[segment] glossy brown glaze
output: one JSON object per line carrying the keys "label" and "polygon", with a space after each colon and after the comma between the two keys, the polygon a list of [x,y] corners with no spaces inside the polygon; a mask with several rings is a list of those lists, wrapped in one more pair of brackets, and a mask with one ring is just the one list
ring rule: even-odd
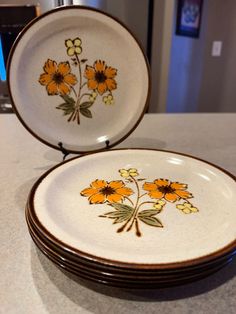
{"label": "glossy brown glaze", "polygon": [[116,287],[121,287],[135,289],[160,288],[167,287],[171,287],[179,285],[184,284],[204,278],[212,274],[228,264],[231,261],[229,260],[222,262],[218,265],[212,266],[211,268],[202,270],[191,274],[186,274],[184,273],[179,276],[174,276],[166,278],[164,277],[154,278],[156,277],[151,277],[145,280],[136,276],[132,278],[127,277],[125,278],[118,277],[111,274],[109,275],[106,273],[95,273],[93,269],[86,270],[80,267],[80,265],[74,266],[69,265],[66,261],[58,259],[46,246],[42,244],[42,243],[33,232],[30,231],[30,234],[35,244],[45,256],[62,269],[74,274],[82,278],[88,279],[88,280]]}

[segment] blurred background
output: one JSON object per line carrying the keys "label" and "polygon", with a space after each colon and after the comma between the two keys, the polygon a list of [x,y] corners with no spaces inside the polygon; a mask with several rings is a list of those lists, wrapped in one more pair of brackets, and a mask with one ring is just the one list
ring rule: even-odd
{"label": "blurred background", "polygon": [[6,81],[6,68],[7,58],[12,44],[18,34],[27,23],[35,17],[49,10],[62,5],[84,5],[100,9],[120,19],[138,38],[148,58],[151,67],[152,83],[152,92],[148,112],[152,113],[159,112],[173,113],[198,112],[236,112],[236,0],[230,0],[101,0],[5,0],[0,0],[0,113],[12,112]]}

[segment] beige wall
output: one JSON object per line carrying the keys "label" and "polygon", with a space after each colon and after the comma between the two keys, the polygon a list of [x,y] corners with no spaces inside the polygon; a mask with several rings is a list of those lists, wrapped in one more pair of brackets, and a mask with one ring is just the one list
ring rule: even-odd
{"label": "beige wall", "polygon": [[[175,35],[175,19],[172,31],[173,36],[172,41],[170,65],[168,88],[168,95],[166,105],[166,112],[236,112],[236,0],[204,0],[203,11],[200,35],[198,39]],[[213,41],[223,41],[222,52],[221,57],[213,57],[211,54]],[[174,15],[176,18],[176,10]]]}
{"label": "beige wall", "polygon": [[152,77],[151,96],[150,103],[148,112],[152,113],[155,112],[165,112],[166,108],[169,74],[170,58],[172,38],[172,29],[174,12],[175,4],[175,0],[170,0],[166,1],[162,0],[154,0],[153,21],[152,43],[151,64],[151,79]]}
{"label": "beige wall", "polygon": [[[206,43],[204,55],[204,61],[203,66],[204,70],[201,84],[199,102],[199,111],[235,112],[236,112],[236,0],[208,0],[208,24],[206,36]],[[211,57],[212,42],[215,40],[219,40],[223,42],[221,57]]]}

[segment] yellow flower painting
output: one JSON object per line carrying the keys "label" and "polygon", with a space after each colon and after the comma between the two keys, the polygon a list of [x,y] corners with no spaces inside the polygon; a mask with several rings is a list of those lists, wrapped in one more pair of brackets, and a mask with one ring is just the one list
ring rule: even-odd
{"label": "yellow flower painting", "polygon": [[92,182],[89,187],[85,188],[80,192],[81,196],[88,198],[89,204],[94,205],[105,204],[111,207],[112,210],[101,215],[99,217],[112,219],[114,224],[122,224],[117,230],[118,233],[135,229],[135,233],[138,237],[142,236],[140,226],[142,223],[146,225],[159,228],[163,228],[164,226],[158,215],[163,213],[164,208],[169,204],[183,201],[185,202],[176,204],[176,208],[185,214],[197,213],[199,210],[188,200],[194,196],[187,190],[188,186],[187,184],[178,182],[173,182],[167,179],[158,178],[148,183],[145,178],[140,178],[139,171],[135,168],[130,168],[128,169],[119,169],[118,171],[123,180],[107,181],[98,179]]}
{"label": "yellow flower painting", "polygon": [[67,48],[67,52],[68,56],[72,57],[72,56],[81,54],[82,50],[82,42],[80,38],[75,38],[74,40],[68,39],[65,41],[65,45]]}
{"label": "yellow flower painting", "polygon": [[[100,98],[105,105],[114,105],[115,102],[113,93],[117,88],[117,83],[115,78],[118,70],[107,64],[104,60],[95,60],[91,66],[87,64],[87,59],[79,57],[83,51],[81,38],[77,37],[73,39],[66,39],[64,43],[66,48],[66,54],[70,57],[70,61],[58,62],[49,58],[44,64],[43,69],[44,72],[39,76],[38,82],[43,86],[45,86],[47,94],[50,96],[60,96],[64,103],[59,104],[56,108],[62,111],[64,116],[68,116],[67,122],[75,121],[80,125],[80,115],[90,119],[94,116],[90,108],[97,102],[98,104]],[[71,65],[77,68],[77,76],[72,71]]]}

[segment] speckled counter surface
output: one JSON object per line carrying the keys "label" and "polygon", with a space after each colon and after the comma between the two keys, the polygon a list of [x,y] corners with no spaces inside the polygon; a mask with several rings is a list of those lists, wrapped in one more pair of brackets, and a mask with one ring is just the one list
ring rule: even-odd
{"label": "speckled counter surface", "polygon": [[[41,174],[62,160],[61,153],[44,145],[27,132],[19,122],[14,114],[0,115],[0,145],[1,149],[0,160],[0,218],[1,222],[0,237],[1,248],[0,305],[0,313],[15,313],[19,314],[38,313],[67,313],[113,313],[117,314],[132,313],[177,313],[184,314],[196,313],[235,314],[236,302],[236,259],[228,266],[207,278],[184,286],[159,290],[135,291],[112,288],[88,282],[71,275],[64,273],[55,266],[35,247],[28,233],[24,215],[24,209],[27,196],[33,184]],[[221,166],[235,175],[236,171],[236,114],[179,114],[173,115],[151,114],[145,116],[141,123],[131,136],[117,147],[138,147],[164,149],[191,154]]]}

